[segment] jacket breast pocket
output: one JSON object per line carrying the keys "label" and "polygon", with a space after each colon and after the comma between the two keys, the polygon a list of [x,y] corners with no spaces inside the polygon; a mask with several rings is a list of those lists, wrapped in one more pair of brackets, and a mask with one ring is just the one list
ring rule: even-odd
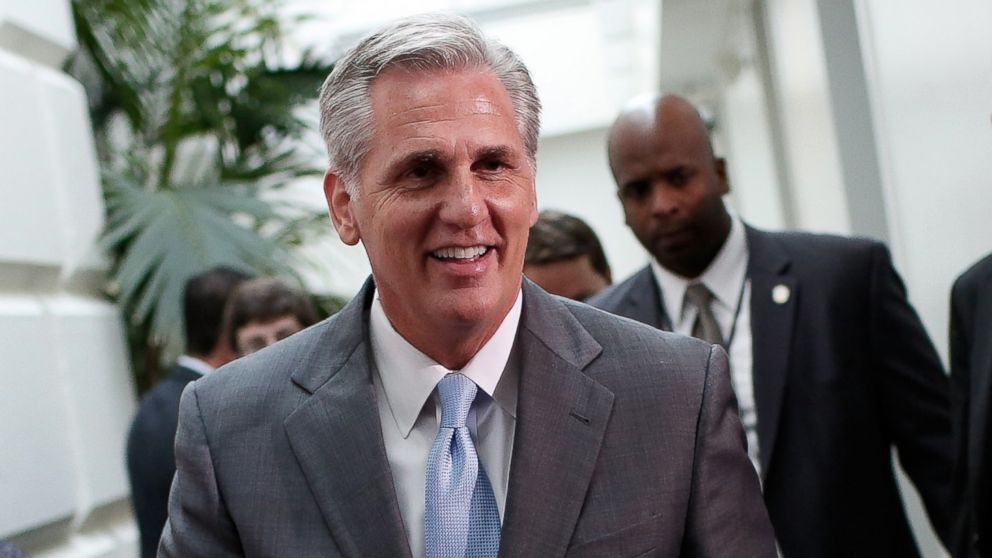
{"label": "jacket breast pocket", "polygon": [[657,538],[661,529],[661,522],[660,517],[654,517],[648,520],[625,527],[619,530],[596,537],[569,547],[564,556],[571,558],[587,558],[600,557],[623,558],[642,558],[656,555],[658,541]]}

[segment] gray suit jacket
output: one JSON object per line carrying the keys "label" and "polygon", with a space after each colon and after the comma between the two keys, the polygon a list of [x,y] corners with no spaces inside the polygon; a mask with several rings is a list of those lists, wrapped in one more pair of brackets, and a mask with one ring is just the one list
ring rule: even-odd
{"label": "gray suit jacket", "polygon": [[[521,322],[513,350],[521,362],[516,429],[500,555],[541,557],[624,556],[775,556],[773,537],[755,473],[748,461],[724,351],[695,340],[670,334],[549,295],[525,280]],[[374,364],[368,340],[368,310],[373,292],[372,282],[336,316],[278,344],[233,363],[187,388],[182,399],[176,449],[177,471],[170,502],[170,516],[159,551],[161,557],[293,556],[406,557],[410,554],[383,442],[371,376]]]}

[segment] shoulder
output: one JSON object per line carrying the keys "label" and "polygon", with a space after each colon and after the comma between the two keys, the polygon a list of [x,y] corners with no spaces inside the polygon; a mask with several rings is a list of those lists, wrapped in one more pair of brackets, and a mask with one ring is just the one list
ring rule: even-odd
{"label": "shoulder", "polygon": [[646,266],[623,281],[604,290],[586,301],[588,305],[608,311],[615,311],[633,296],[648,288],[652,288],[652,276],[650,266]]}
{"label": "shoulder", "polygon": [[330,355],[341,356],[342,352],[355,350],[335,342],[334,329],[342,327],[358,327],[351,324],[343,324],[334,316],[259,351],[233,361],[194,383],[188,390],[194,390],[198,410],[208,422],[222,413],[227,418],[237,417],[254,422],[266,420],[280,420],[290,413],[308,392],[293,380],[298,373],[337,369]]}
{"label": "shoulder", "polygon": [[665,331],[585,304],[567,300],[560,300],[568,311],[602,348],[598,357],[586,371],[595,379],[614,388],[624,385],[643,385],[692,387],[694,392],[705,380],[705,373],[710,363],[712,346],[697,339]]}
{"label": "shoulder", "polygon": [[789,231],[777,232],[760,231],[752,229],[756,236],[762,236],[777,243],[793,257],[804,257],[815,258],[824,256],[833,257],[847,257],[868,256],[877,251],[881,250],[887,252],[885,245],[879,241],[864,237],[852,237],[829,234]]}
{"label": "shoulder", "polygon": [[789,263],[790,272],[818,281],[832,281],[840,277],[868,279],[876,269],[892,268],[891,256],[885,244],[877,240],[861,237],[848,237],[835,235],[803,232],[770,232],[749,228],[748,233],[749,250],[751,259],[761,261],[770,253],[779,252],[785,255]]}
{"label": "shoulder", "polygon": [[319,352],[323,340],[334,326],[334,316],[263,349],[235,360],[196,382],[198,392],[203,393],[233,390],[262,390],[289,382],[294,371],[313,358],[315,352]]}
{"label": "shoulder", "polygon": [[992,291],[992,254],[989,254],[974,264],[956,278],[954,282],[953,291],[958,296],[969,294],[984,286]]}
{"label": "shoulder", "polygon": [[194,380],[196,376],[179,367],[174,367],[165,378],[146,392],[140,400],[135,422],[153,421],[164,414],[176,415],[180,397],[187,384]]}

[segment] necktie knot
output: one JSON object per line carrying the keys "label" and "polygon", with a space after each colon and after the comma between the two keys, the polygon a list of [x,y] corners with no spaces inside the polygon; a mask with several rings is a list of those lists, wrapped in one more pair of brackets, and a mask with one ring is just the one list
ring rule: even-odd
{"label": "necktie knot", "polygon": [[441,428],[461,428],[466,426],[466,419],[477,392],[477,386],[472,380],[459,373],[448,373],[439,383],[437,387],[441,406]]}
{"label": "necktie knot", "polygon": [[692,328],[691,335],[713,344],[724,344],[721,331],[712,310],[713,293],[702,283],[694,283],[687,287],[685,297],[697,310],[697,316]]}
{"label": "necktie knot", "polygon": [[687,287],[685,296],[697,309],[708,308],[713,297],[713,293],[702,283],[693,283]]}

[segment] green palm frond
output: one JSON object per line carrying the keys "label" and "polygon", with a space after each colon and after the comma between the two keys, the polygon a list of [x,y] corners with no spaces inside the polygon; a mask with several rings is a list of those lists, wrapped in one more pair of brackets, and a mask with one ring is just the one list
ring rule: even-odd
{"label": "green palm frond", "polygon": [[180,341],[178,334],[181,330],[180,297],[184,282],[192,275],[215,265],[224,265],[264,274],[295,275],[289,243],[281,242],[278,235],[263,235],[258,230],[266,222],[281,222],[281,228],[297,229],[295,221],[302,218],[287,215],[293,211],[307,215],[306,211],[288,204],[270,204],[259,200],[249,185],[233,184],[222,187],[195,187],[160,190],[148,190],[121,177],[108,177],[108,207],[114,218],[108,222],[102,245],[108,252],[121,254],[112,271],[112,279],[119,287],[118,298],[123,307],[131,309],[129,318],[135,322],[150,322],[153,336],[174,348]]}
{"label": "green palm frond", "polygon": [[[294,63],[286,64],[281,49],[284,22],[278,19],[280,0],[72,0],[72,8],[80,50],[66,68],[87,88],[102,169],[107,216],[102,246],[112,257],[110,292],[120,304],[130,326],[131,346],[157,356],[164,345],[173,353],[181,344],[181,293],[186,279],[212,266],[225,265],[258,273],[296,276],[294,248],[315,235],[329,231],[326,214],[268,195],[302,177],[320,174],[300,140],[312,124],[301,117],[299,107],[312,102],[331,65],[306,52]],[[144,343],[135,341],[134,336],[146,336]]]}

